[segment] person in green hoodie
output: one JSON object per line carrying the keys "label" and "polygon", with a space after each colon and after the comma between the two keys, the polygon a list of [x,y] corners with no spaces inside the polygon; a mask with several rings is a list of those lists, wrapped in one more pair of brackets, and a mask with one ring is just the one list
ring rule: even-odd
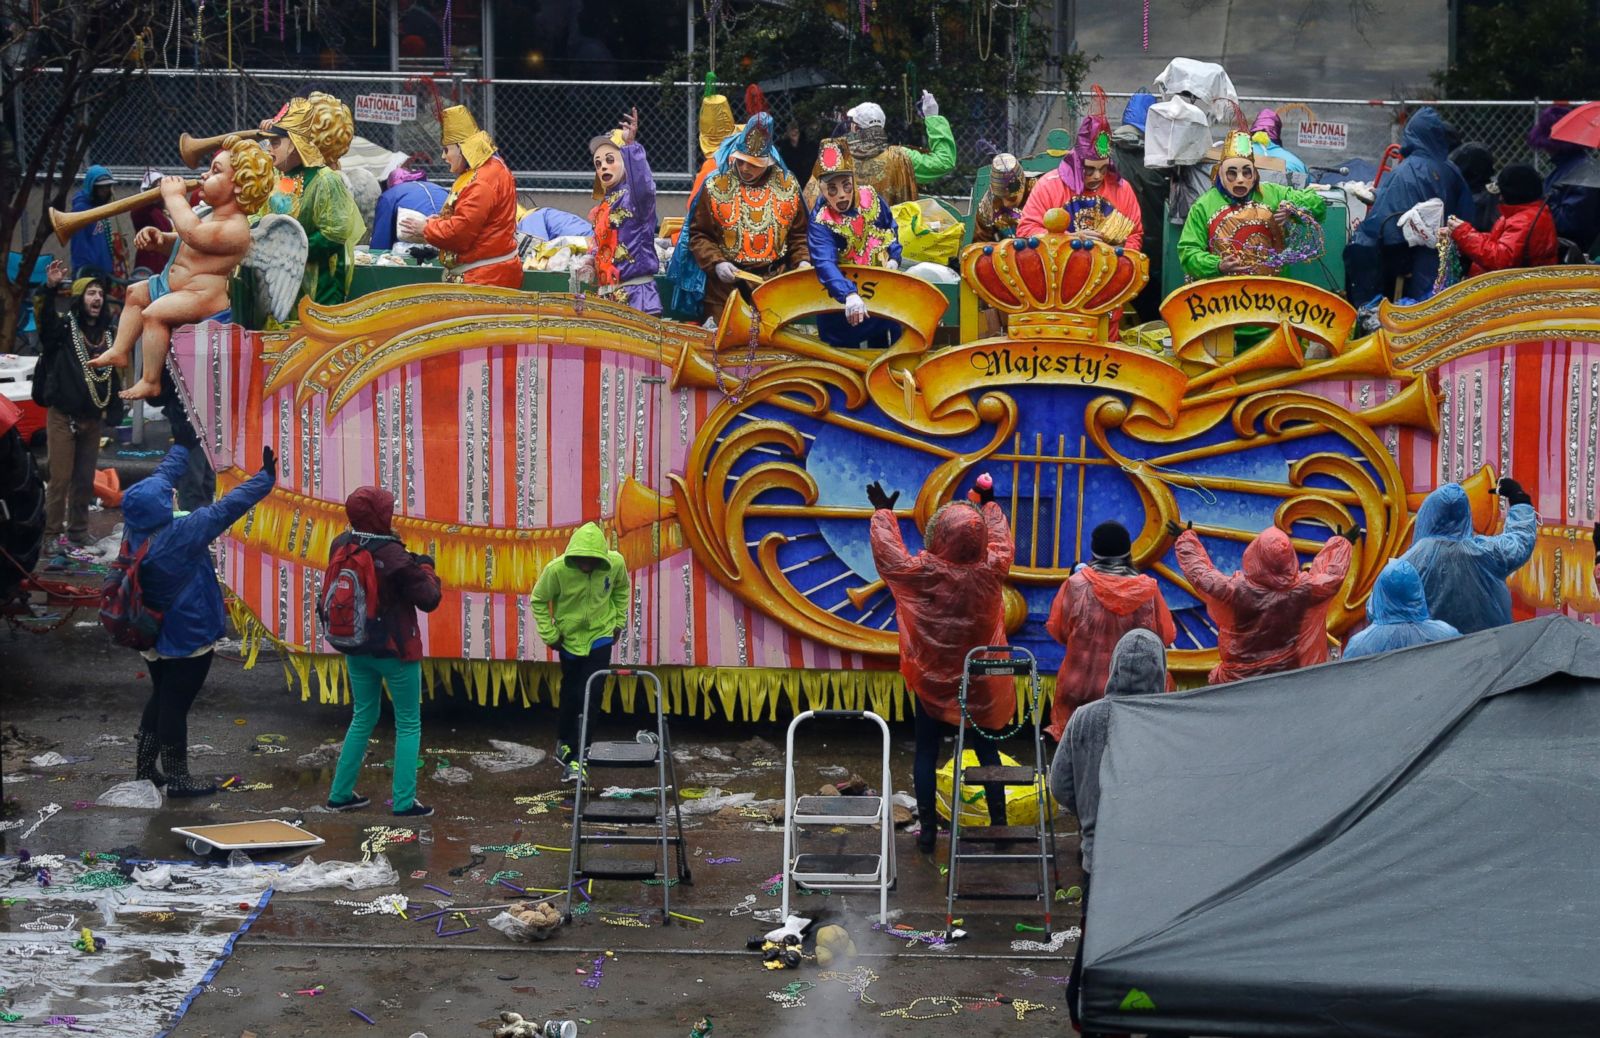
{"label": "person in green hoodie", "polygon": [[565,553],[548,563],[531,592],[530,606],[540,638],[560,655],[561,675],[557,755],[564,768],[563,782],[575,782],[579,774],[579,726],[590,676],[609,667],[613,644],[626,622],[630,598],[630,581],[623,555],[610,549],[600,525],[588,521],[573,533]]}

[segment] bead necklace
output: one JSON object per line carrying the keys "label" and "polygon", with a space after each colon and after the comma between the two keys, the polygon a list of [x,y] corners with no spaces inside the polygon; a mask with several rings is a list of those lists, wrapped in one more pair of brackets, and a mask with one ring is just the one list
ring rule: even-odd
{"label": "bead necklace", "polygon": [[77,322],[75,314],[69,314],[69,327],[74,348],[92,402],[97,410],[104,411],[110,404],[112,372],[110,368],[90,368],[91,357],[105,351],[110,330],[102,332],[92,355],[89,349],[89,344]]}

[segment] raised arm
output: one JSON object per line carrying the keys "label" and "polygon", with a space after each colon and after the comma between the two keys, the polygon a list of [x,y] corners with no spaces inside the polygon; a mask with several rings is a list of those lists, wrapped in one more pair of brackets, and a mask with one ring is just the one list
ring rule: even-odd
{"label": "raised arm", "polygon": [[981,506],[980,511],[985,523],[988,537],[985,560],[987,567],[1003,576],[1008,572],[1015,559],[1015,551],[1012,531],[1006,518],[998,503],[990,500]]}
{"label": "raised arm", "polygon": [[1319,602],[1331,598],[1340,589],[1350,568],[1353,546],[1345,536],[1336,535],[1327,541],[1313,560],[1307,575],[1307,586],[1311,589],[1312,599]]}
{"label": "raised arm", "polygon": [[1232,582],[1217,570],[1199,538],[1192,530],[1184,530],[1178,537],[1174,546],[1179,565],[1185,577],[1196,590],[1208,597],[1222,602],[1232,597]]}
{"label": "raised arm", "polygon": [[942,178],[954,169],[957,161],[956,142],[948,119],[941,115],[933,114],[925,117],[928,151],[924,153],[910,148],[903,149],[911,165],[915,178],[919,184],[927,184]]}
{"label": "raised arm", "polygon": [[1533,553],[1539,520],[1532,506],[1526,503],[1512,504],[1507,511],[1503,531],[1499,535],[1483,538],[1488,544],[1499,574],[1503,578],[1508,577],[1527,564]]}

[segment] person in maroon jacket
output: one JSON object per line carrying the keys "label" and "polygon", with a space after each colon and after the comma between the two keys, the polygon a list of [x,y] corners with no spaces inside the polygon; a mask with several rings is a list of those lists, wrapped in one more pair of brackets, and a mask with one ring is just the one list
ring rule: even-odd
{"label": "person in maroon jacket", "polygon": [[395,715],[396,737],[393,773],[393,815],[405,817],[431,816],[433,809],[415,800],[417,765],[420,748],[420,661],[423,654],[416,611],[432,612],[441,602],[441,588],[431,556],[410,553],[393,531],[394,495],[386,489],[366,485],[353,492],[346,501],[346,510],[352,529],[336,539],[330,548],[330,555],[354,538],[371,553],[379,584],[379,619],[387,636],[385,646],[374,654],[346,654],[354,712],[336,768],[327,806],[338,812],[366,807],[371,801],[354,790],[369,741],[380,713],[383,689],[387,685]]}
{"label": "person in maroon jacket", "polygon": [[1462,257],[1469,265],[1468,276],[1499,270],[1556,264],[1558,254],[1557,228],[1554,217],[1545,201],[1541,176],[1531,165],[1513,164],[1503,168],[1496,178],[1500,198],[1499,217],[1488,231],[1478,231],[1471,224],[1454,217],[1449,220],[1448,231]]}

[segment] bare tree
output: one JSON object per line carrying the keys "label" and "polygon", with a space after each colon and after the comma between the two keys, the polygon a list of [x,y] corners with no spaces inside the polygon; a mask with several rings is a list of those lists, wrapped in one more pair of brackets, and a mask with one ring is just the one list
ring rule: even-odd
{"label": "bare tree", "polygon": [[[63,210],[88,149],[106,115],[144,77],[153,48],[151,26],[158,22],[160,4],[154,0],[0,0],[0,116],[4,119],[5,144],[0,161],[0,241],[21,253],[18,276],[0,272],[0,351],[10,351],[27,296],[27,279],[52,230],[43,220],[19,241],[27,213],[42,199]],[[48,118],[25,121],[40,128],[26,142],[20,141],[23,105],[48,107]]]}

